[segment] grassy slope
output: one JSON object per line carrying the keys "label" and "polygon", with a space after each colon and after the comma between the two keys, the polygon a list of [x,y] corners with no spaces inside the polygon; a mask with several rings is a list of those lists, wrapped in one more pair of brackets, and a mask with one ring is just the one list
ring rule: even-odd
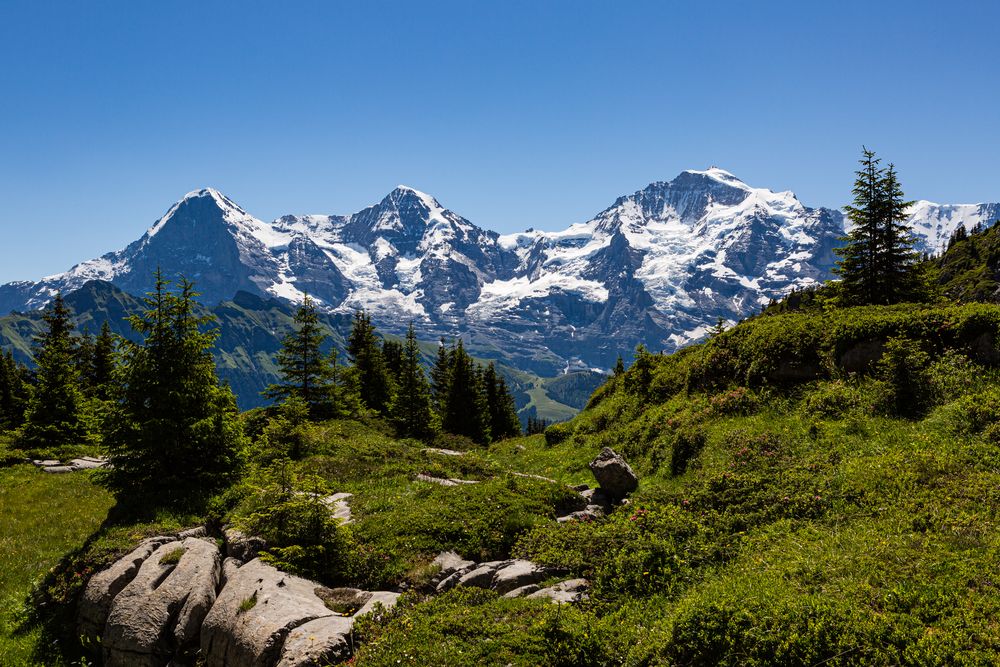
{"label": "grassy slope", "polygon": [[[24,631],[18,630],[24,615],[23,602],[34,584],[67,553],[80,547],[103,521],[112,503],[109,494],[91,483],[89,474],[48,475],[26,464],[0,469],[0,665],[30,665],[36,660],[36,644],[43,640],[42,628],[34,627]],[[53,664],[50,657],[45,657],[44,664]],[[44,654],[44,647],[38,647]]]}
{"label": "grassy slope", "polygon": [[[632,504],[602,522],[536,526],[522,536],[513,551],[593,580],[593,603],[559,620],[524,602],[450,593],[433,601],[415,602],[368,631],[357,665],[416,664],[430,645],[442,664],[689,664],[995,664],[1000,657],[999,597],[994,575],[1000,562],[1000,426],[1000,378],[992,368],[970,365],[947,350],[983,357],[982,335],[999,336],[1000,309],[976,306],[962,309],[861,309],[824,315],[790,315],[751,322],[712,343],[672,357],[655,357],[599,390],[589,409],[567,425],[551,428],[547,441],[536,437],[498,444],[490,450],[494,462],[571,481],[586,480],[585,464],[603,445],[613,446],[633,463],[643,480]],[[921,376],[934,395],[927,412],[911,420],[887,415],[892,384],[860,376],[844,377],[837,360],[856,344],[906,333],[918,337],[937,362]],[[789,380],[807,366],[815,369],[815,380]]]}

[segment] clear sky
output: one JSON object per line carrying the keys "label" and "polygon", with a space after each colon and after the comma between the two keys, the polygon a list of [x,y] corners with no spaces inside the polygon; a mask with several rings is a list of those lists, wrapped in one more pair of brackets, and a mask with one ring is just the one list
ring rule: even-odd
{"label": "clear sky", "polygon": [[263,220],[287,213],[349,213],[375,202],[400,182],[424,190],[480,226],[506,232],[532,227],[554,229],[587,219],[623,195],[688,168],[725,167],[754,186],[794,190],[807,205],[840,206],[848,199],[856,158],[863,142],[897,164],[908,197],[953,203],[1000,201],[1000,3],[989,0],[729,2],[534,0],[522,2],[213,2],[2,1],[0,14],[0,281],[37,278],[134,241],[186,191],[214,185]]}

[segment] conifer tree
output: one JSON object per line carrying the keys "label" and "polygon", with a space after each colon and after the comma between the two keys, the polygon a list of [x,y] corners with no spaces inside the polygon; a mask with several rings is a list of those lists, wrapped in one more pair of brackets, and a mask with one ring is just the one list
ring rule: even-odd
{"label": "conifer tree", "polygon": [[398,382],[402,370],[404,350],[404,345],[397,341],[385,339],[382,343],[382,352],[387,370],[394,380]]}
{"label": "conifer tree", "polygon": [[0,353],[0,432],[12,430],[23,425],[28,397],[28,370],[16,361],[11,352]]}
{"label": "conifer tree", "polygon": [[619,354],[616,361],[614,368],[613,373],[615,377],[622,375],[625,371],[624,361],[621,355]]}
{"label": "conifer tree", "polygon": [[57,294],[43,315],[46,331],[35,339],[37,368],[36,383],[29,402],[24,426],[21,437],[22,441],[29,446],[49,447],[76,443],[86,435],[82,418],[82,395],[79,389],[79,375],[75,361],[75,345],[71,334],[72,326],[70,312],[61,295]]}
{"label": "conifer tree", "polygon": [[102,400],[108,400],[112,394],[112,384],[114,380],[117,362],[116,355],[116,339],[111,331],[109,323],[105,320],[102,324],[101,330],[94,342],[90,371],[91,371],[90,383],[93,388],[95,396]]}
{"label": "conifer tree", "polygon": [[896,303],[916,299],[921,296],[919,278],[914,269],[918,256],[913,247],[915,241],[909,228],[905,223],[907,219],[907,211],[914,202],[905,199],[894,165],[890,163],[884,173],[880,186],[882,198],[881,233],[878,270],[879,279],[882,284],[882,303]]}
{"label": "conifer tree", "polygon": [[465,436],[480,444],[489,444],[490,438],[488,408],[479,372],[472,358],[465,352],[463,342],[459,339],[450,353],[451,360],[449,390],[446,401],[445,412],[442,417],[442,428],[449,433]]}
{"label": "conifer tree", "polygon": [[400,437],[408,437],[426,439],[434,434],[434,415],[431,403],[430,388],[423,370],[420,365],[420,354],[412,322],[408,329],[402,353],[397,389],[389,407],[389,416]]}
{"label": "conifer tree", "polygon": [[491,361],[483,374],[483,383],[486,394],[491,438],[495,441],[511,437],[519,436],[521,432],[520,422],[517,413],[515,401],[509,391],[505,379],[496,370],[495,365]]}
{"label": "conifer tree", "polygon": [[120,498],[161,504],[192,504],[229,481],[236,471],[243,442],[234,397],[228,385],[220,384],[210,351],[219,331],[207,328],[215,318],[196,314],[194,285],[182,278],[178,293],[168,291],[169,282],[157,270],[154,290],[144,300],[146,311],[128,318],[133,328],[143,339],[141,343],[124,342],[117,401],[106,422],[105,442],[111,466],[101,471],[100,480]]}
{"label": "conifer tree", "polygon": [[913,250],[913,239],[905,224],[906,210],[912,202],[905,201],[894,166],[882,168],[874,152],[864,148],[853,191],[854,202],[845,208],[854,227],[844,239],[846,245],[836,251],[841,257],[835,270],[839,276],[842,299],[847,304],[888,304],[919,297],[919,280],[913,270],[917,257]]}
{"label": "conifer tree", "polygon": [[443,417],[446,411],[447,398],[449,390],[451,374],[451,355],[442,338],[439,343],[435,361],[430,371],[431,383],[431,394],[434,407],[438,414]]}
{"label": "conifer tree", "polygon": [[375,328],[372,324],[369,316],[359,309],[355,314],[351,332],[348,341],[348,354],[355,371],[357,386],[362,401],[368,408],[385,415],[392,394],[392,380],[387,369]]}
{"label": "conifer tree", "polygon": [[308,407],[310,416],[314,418],[325,416],[330,412],[334,389],[333,377],[334,371],[329,357],[321,351],[329,337],[321,329],[314,302],[307,294],[294,317],[295,330],[286,335],[277,356],[279,371],[283,381],[268,386],[264,393],[266,397],[284,400],[293,396],[304,401]]}

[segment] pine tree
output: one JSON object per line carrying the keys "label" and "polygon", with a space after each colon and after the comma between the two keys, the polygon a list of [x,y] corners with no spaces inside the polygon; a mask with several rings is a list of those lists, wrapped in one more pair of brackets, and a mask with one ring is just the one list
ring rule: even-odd
{"label": "pine tree", "polygon": [[25,423],[21,436],[24,445],[38,447],[49,447],[77,443],[85,436],[82,414],[82,395],[79,389],[79,375],[75,361],[75,345],[71,334],[72,326],[70,312],[61,295],[58,293],[43,315],[47,330],[35,339],[37,370],[35,387],[28,405]]}
{"label": "pine tree", "polygon": [[622,356],[619,354],[616,361],[613,372],[614,376],[617,377],[625,373],[625,369],[624,362]]}
{"label": "pine tree", "polygon": [[896,303],[917,299],[921,296],[919,280],[914,270],[919,255],[913,249],[915,241],[906,223],[907,211],[914,202],[905,200],[894,165],[890,162],[879,185],[882,198],[881,225],[881,234],[878,258],[878,279],[882,286],[880,303]]}
{"label": "pine tree", "polygon": [[489,422],[491,437],[494,441],[521,435],[521,428],[515,402],[502,375],[496,372],[495,365],[491,362],[487,367],[484,373],[483,378],[487,399],[487,408],[489,415]]}
{"label": "pine tree", "polygon": [[854,202],[845,208],[854,227],[844,239],[846,245],[836,251],[841,257],[835,270],[840,277],[841,298],[846,305],[889,304],[922,297],[920,281],[913,269],[918,256],[913,250],[913,238],[904,223],[907,209],[912,203],[904,200],[894,165],[882,169],[874,152],[864,148],[853,190]]}
{"label": "pine tree", "polygon": [[322,352],[322,348],[329,338],[321,329],[314,303],[307,294],[294,317],[295,330],[286,335],[277,356],[279,371],[283,381],[268,386],[264,393],[265,397],[284,400],[293,396],[305,402],[312,418],[327,417],[331,409],[334,387],[333,378],[334,370],[330,363],[330,358]]}
{"label": "pine tree", "polygon": [[348,341],[348,353],[355,372],[357,388],[363,403],[369,408],[381,414],[386,413],[392,394],[392,380],[387,369],[375,328],[367,314],[360,310],[355,313],[351,332]]}
{"label": "pine tree", "polygon": [[16,429],[24,423],[25,411],[28,399],[28,370],[16,361],[11,352],[7,352],[0,354],[0,432]]}
{"label": "pine tree", "polygon": [[431,392],[433,405],[438,414],[443,417],[446,411],[447,398],[450,384],[452,359],[443,339],[440,339],[435,361],[430,373],[431,381]]}
{"label": "pine tree", "polygon": [[402,352],[397,390],[389,406],[389,418],[394,425],[399,436],[425,439],[434,435],[434,415],[431,403],[430,388],[423,370],[420,365],[420,354],[412,322],[408,329]]}
{"label": "pine tree", "polygon": [[442,428],[447,432],[468,437],[479,444],[488,444],[490,440],[488,409],[485,392],[482,385],[480,373],[471,357],[465,352],[463,342],[459,339],[451,352],[451,372],[445,412],[442,418]]}
{"label": "pine tree", "polygon": [[90,382],[96,397],[102,400],[108,400],[113,392],[112,385],[116,371],[117,361],[116,355],[117,351],[116,337],[111,333],[109,322],[104,321],[100,333],[95,337],[90,370],[91,372]]}
{"label": "pine tree", "polygon": [[394,380],[398,382],[402,370],[404,351],[404,345],[397,341],[385,339],[382,343],[382,353],[387,370]]}
{"label": "pine tree", "polygon": [[143,339],[141,343],[123,343],[123,363],[115,406],[106,422],[105,442],[111,466],[101,471],[100,481],[121,499],[148,501],[158,505],[192,505],[229,481],[236,471],[243,442],[234,396],[227,385],[220,384],[210,350],[218,334],[218,329],[206,329],[215,318],[196,314],[194,285],[182,278],[178,293],[168,291],[169,284],[157,270],[154,290],[144,300],[146,311],[129,318],[132,327]]}

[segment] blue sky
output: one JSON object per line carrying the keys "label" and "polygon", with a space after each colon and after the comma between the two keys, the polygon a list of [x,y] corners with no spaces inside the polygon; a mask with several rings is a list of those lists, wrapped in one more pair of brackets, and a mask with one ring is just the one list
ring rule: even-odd
{"label": "blue sky", "polygon": [[1000,200],[1000,2],[945,2],[625,2],[549,1],[511,2],[19,2],[5,0],[0,12],[0,281],[37,278],[133,241],[184,192],[211,184],[260,217],[268,220],[286,213],[348,213],[375,202],[400,182],[425,191],[481,226],[505,232],[532,227],[556,229],[590,217],[620,196],[689,168],[721,165],[755,186],[794,190],[808,205],[842,205],[849,195],[853,168],[863,142],[897,164],[908,196],[955,203]]}

